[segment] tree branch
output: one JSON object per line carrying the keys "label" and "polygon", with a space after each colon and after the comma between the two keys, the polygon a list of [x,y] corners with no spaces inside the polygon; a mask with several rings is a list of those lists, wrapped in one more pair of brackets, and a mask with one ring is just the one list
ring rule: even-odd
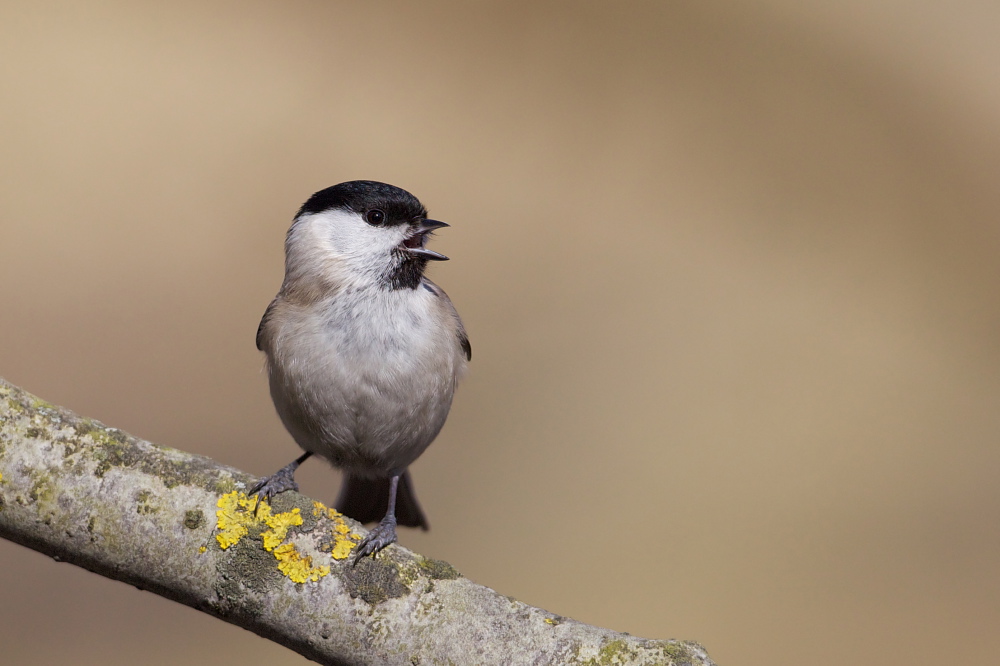
{"label": "tree branch", "polygon": [[447,563],[428,559],[396,545],[351,567],[349,555],[363,527],[299,493],[284,492],[269,506],[262,502],[256,517],[245,491],[255,478],[206,458],[154,445],[47,403],[0,379],[0,536],[97,573],[167,597],[247,629],[324,664],[694,664],[713,665],[703,648],[694,642],[643,639],[584,624],[529,606],[467,580]]}

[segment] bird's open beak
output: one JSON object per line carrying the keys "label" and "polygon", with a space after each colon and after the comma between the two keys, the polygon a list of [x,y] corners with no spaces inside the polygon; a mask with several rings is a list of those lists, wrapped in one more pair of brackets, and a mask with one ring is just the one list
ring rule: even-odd
{"label": "bird's open beak", "polygon": [[425,248],[423,246],[426,240],[427,235],[435,230],[451,226],[446,223],[434,220],[424,219],[414,228],[412,233],[407,239],[403,241],[403,247],[412,254],[429,260],[438,261],[448,260],[449,258],[444,255]]}

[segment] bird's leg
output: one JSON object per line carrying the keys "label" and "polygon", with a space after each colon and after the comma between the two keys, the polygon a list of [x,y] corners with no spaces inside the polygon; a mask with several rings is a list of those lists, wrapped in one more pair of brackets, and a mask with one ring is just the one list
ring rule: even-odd
{"label": "bird's leg", "polygon": [[356,549],[353,565],[357,564],[358,560],[370,554],[372,556],[389,545],[397,541],[396,527],[397,523],[395,515],[396,497],[400,475],[396,475],[390,478],[388,510],[386,514],[376,527],[371,530],[358,545]]}
{"label": "bird's leg", "polygon": [[248,492],[248,496],[258,495],[254,510],[255,517],[262,498],[269,502],[272,497],[287,490],[299,491],[298,485],[294,479],[294,473],[300,464],[313,455],[312,452],[306,452],[294,461],[270,476],[262,477]]}

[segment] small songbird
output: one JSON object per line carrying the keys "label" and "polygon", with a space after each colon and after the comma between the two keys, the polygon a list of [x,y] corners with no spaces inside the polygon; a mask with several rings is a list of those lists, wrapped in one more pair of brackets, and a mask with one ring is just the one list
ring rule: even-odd
{"label": "small songbird", "polygon": [[381,521],[357,546],[354,562],[397,541],[396,524],[428,529],[428,523],[416,499],[407,469],[440,433],[449,412],[457,382],[471,357],[471,347],[462,322],[446,293],[423,275],[428,262],[449,259],[424,247],[431,232],[450,225],[427,218],[426,209],[411,193],[391,185],[372,181],[350,181],[319,191],[307,200],[295,217],[285,240],[285,276],[279,292],[264,313],[256,337],[257,348],[265,353],[271,396],[281,421],[305,454],[274,474],[261,479],[249,492],[267,500],[286,489],[298,490],[293,472],[314,453],[344,471],[344,482],[335,508],[362,523]]}

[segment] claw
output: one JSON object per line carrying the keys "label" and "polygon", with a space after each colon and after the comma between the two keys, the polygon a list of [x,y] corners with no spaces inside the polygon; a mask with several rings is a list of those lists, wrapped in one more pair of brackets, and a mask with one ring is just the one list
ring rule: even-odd
{"label": "claw", "polygon": [[257,501],[254,508],[254,515],[256,516],[262,499],[269,503],[273,497],[288,490],[298,491],[299,487],[292,477],[291,473],[283,473],[288,468],[284,468],[276,474],[270,476],[261,478],[248,492],[248,496],[257,495]]}
{"label": "claw", "polygon": [[352,566],[356,566],[360,559],[369,555],[373,556],[391,544],[397,542],[396,525],[396,521],[394,516],[386,516],[377,526],[370,531],[358,545],[355,550],[355,556],[352,562]]}
{"label": "claw", "polygon": [[254,507],[254,516],[257,517],[261,499],[270,502],[271,498],[280,493],[289,490],[299,491],[299,487],[294,478],[294,472],[301,463],[312,454],[307,453],[274,474],[269,476],[263,477],[247,492],[248,496],[257,495],[257,500]]}

